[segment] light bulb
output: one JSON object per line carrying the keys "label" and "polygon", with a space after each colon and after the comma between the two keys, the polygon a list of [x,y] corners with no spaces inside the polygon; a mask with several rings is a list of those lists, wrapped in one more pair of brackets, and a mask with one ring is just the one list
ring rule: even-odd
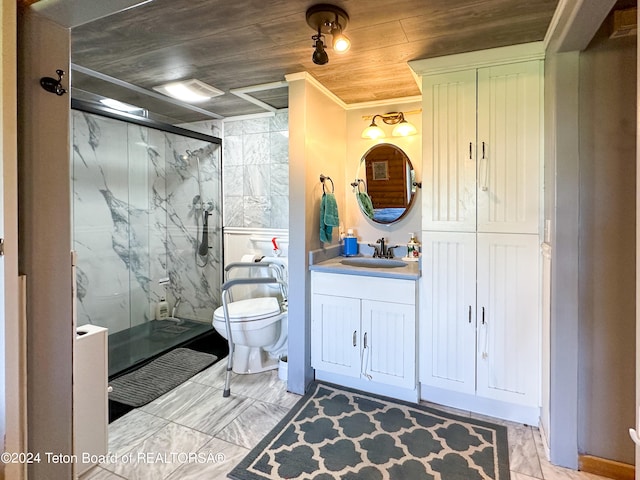
{"label": "light bulb", "polygon": [[362,138],[366,138],[376,140],[374,139],[383,138],[386,136],[383,130],[374,123],[376,122],[371,122],[373,123],[362,132]]}
{"label": "light bulb", "polygon": [[409,136],[417,134],[417,130],[415,126],[405,120],[403,120],[395,126],[392,132],[392,135],[397,137],[400,136]]}
{"label": "light bulb", "polygon": [[349,38],[342,34],[340,30],[337,33],[333,35],[333,49],[338,53],[343,53],[349,50],[351,44]]}

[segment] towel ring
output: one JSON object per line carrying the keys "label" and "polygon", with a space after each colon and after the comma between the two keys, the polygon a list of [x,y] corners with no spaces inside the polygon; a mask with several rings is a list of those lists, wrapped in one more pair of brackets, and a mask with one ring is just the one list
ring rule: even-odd
{"label": "towel ring", "polygon": [[366,192],[366,185],[363,179],[356,178],[355,181],[350,184],[354,189],[354,193],[361,193],[360,186],[360,184],[362,184],[364,188],[364,192]]}
{"label": "towel ring", "polygon": [[334,193],[335,189],[333,181],[331,178],[322,174],[320,176],[320,182],[322,183],[323,189],[323,193],[327,193],[325,189],[325,180],[329,180],[331,183],[331,192],[329,193]]}

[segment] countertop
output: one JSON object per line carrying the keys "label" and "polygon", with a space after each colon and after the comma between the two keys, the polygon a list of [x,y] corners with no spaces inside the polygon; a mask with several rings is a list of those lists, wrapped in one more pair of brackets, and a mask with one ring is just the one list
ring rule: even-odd
{"label": "countertop", "polygon": [[[421,274],[420,269],[420,261],[406,261],[407,265],[402,267],[388,268],[376,268],[355,266],[343,265],[341,261],[349,257],[340,256],[337,256],[309,265],[309,270],[314,271],[352,275],[414,280],[418,280]],[[394,260],[403,260],[400,256]]]}

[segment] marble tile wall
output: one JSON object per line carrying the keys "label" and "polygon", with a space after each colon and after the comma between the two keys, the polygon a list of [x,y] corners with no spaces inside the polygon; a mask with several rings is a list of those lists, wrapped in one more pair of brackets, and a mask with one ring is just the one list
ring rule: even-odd
{"label": "marble tile wall", "polygon": [[224,122],[223,141],[224,225],[230,227],[265,228],[288,228],[289,185],[288,172],[288,111],[282,111],[271,117],[261,117]]}
{"label": "marble tile wall", "polygon": [[[181,301],[176,316],[210,323],[213,310],[220,302],[222,211],[220,177],[220,146],[74,110],[72,114],[73,154],[72,158],[74,247],[77,253],[78,325],[91,323],[107,327],[110,334],[153,319],[157,301],[165,294],[171,307],[179,297]],[[201,258],[196,252],[202,240],[203,209],[210,210],[208,236],[210,248],[207,255]],[[158,280],[167,277],[171,280],[166,289],[158,284]]]}

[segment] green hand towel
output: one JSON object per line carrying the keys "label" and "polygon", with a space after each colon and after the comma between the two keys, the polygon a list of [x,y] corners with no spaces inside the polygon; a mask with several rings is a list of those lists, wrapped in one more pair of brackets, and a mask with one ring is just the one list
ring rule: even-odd
{"label": "green hand towel", "polygon": [[333,193],[324,194],[326,200],[324,218],[324,224],[330,226],[335,227],[339,226],[338,208],[337,203],[335,197]]}
{"label": "green hand towel", "polygon": [[337,204],[334,195],[330,193],[324,193],[321,200],[320,211],[320,241],[324,243],[330,243],[332,240],[332,228],[339,225]]}
{"label": "green hand towel", "polygon": [[365,192],[358,192],[357,197],[362,210],[369,218],[373,218],[374,214],[374,210],[370,196]]}

